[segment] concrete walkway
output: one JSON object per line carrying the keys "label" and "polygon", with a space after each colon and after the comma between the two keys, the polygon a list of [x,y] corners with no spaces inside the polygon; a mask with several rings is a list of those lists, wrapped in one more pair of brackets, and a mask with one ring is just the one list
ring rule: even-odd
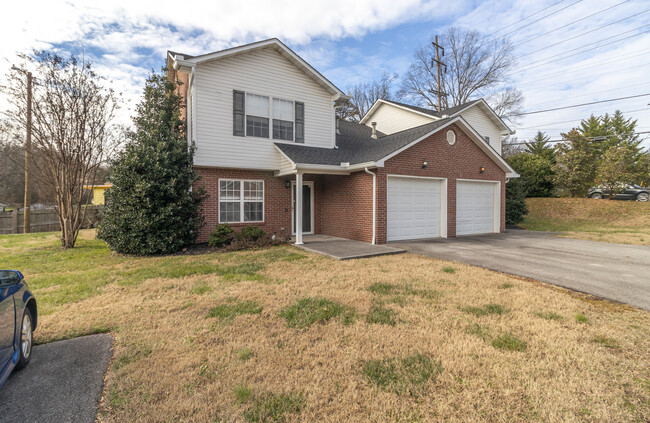
{"label": "concrete walkway", "polygon": [[303,245],[293,245],[296,247],[305,250],[329,256],[339,260],[346,260],[364,258],[385,255],[398,254],[406,252],[405,249],[393,246],[383,245],[373,245],[369,243],[324,235],[303,236]]}
{"label": "concrete walkway", "polygon": [[92,423],[96,421],[98,408],[103,388],[104,376],[110,361],[113,338],[111,334],[99,334],[45,344],[34,347],[31,360],[26,368],[13,372],[0,392],[0,422],[22,423],[27,422],[52,423]]}
{"label": "concrete walkway", "polygon": [[650,247],[607,243],[555,237],[553,233],[517,230],[513,230],[503,234],[495,234],[423,241],[391,243],[390,246],[406,249],[410,253],[415,253],[465,263],[519,276],[526,277],[557,285],[577,291],[628,304],[650,311]]}

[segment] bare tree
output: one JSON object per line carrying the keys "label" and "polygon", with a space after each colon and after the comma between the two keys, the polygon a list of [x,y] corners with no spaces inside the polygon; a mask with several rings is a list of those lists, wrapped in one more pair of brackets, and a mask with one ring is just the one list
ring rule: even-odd
{"label": "bare tree", "polygon": [[[510,81],[509,74],[516,63],[512,45],[507,38],[485,40],[479,32],[450,27],[440,41],[445,53],[443,60],[446,65],[446,72],[443,72],[441,80],[442,90],[446,95],[440,99],[444,109],[456,106],[467,102],[473,98],[483,97],[501,118],[512,121],[522,112],[523,98],[521,91],[508,85]],[[421,106],[436,109],[438,103],[437,90],[437,68],[431,64],[435,54],[435,48],[429,44],[416,50],[414,59],[402,82],[400,94]]]}
{"label": "bare tree", "polygon": [[507,158],[520,153],[524,152],[525,150],[524,144],[519,141],[517,137],[510,136],[502,141],[502,157]]}
{"label": "bare tree", "polygon": [[370,82],[357,84],[348,89],[348,95],[352,97],[349,103],[337,109],[337,116],[342,119],[359,122],[377,100],[380,99],[393,100],[398,98],[393,91],[393,83],[398,78],[398,74],[392,74],[385,72],[380,79]]}
{"label": "bare tree", "polygon": [[[32,145],[33,155],[30,173],[38,184],[55,194],[57,211],[61,227],[61,241],[64,248],[73,248],[85,216],[86,207],[82,207],[88,194],[82,185],[94,183],[96,172],[117,145],[111,122],[117,109],[117,96],[112,90],[105,87],[104,80],[93,71],[91,65],[73,57],[66,59],[47,53],[39,52],[32,56],[21,54],[22,68],[30,68],[36,81],[33,97]],[[24,131],[27,120],[26,95],[26,83],[23,74],[15,72],[10,74],[0,90],[8,96],[11,106],[6,114],[15,127]]]}

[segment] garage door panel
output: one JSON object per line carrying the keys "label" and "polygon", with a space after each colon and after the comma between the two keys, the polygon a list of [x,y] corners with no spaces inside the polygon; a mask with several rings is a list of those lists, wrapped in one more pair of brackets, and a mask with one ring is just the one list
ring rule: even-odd
{"label": "garage door panel", "polygon": [[411,178],[389,177],[387,191],[387,233],[389,241],[411,239],[440,237],[441,202],[442,182],[438,180]]}
{"label": "garage door panel", "polygon": [[495,232],[494,224],[495,218],[495,194],[498,184],[494,183],[463,181],[457,181],[456,235],[462,235],[488,233]]}

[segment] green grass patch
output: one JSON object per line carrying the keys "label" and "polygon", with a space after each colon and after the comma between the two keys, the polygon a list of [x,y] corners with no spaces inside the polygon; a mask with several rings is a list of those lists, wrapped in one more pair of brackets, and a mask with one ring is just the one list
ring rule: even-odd
{"label": "green grass patch", "polygon": [[131,345],[124,354],[121,355],[115,362],[113,366],[114,370],[118,370],[123,367],[135,362],[148,356],[153,352],[152,348],[148,346],[144,345]]}
{"label": "green grass patch", "polygon": [[592,338],[592,342],[596,343],[605,347],[612,349],[619,349],[620,347],[617,341],[613,338],[601,335],[599,335]]}
{"label": "green grass patch", "polygon": [[212,291],[212,287],[208,285],[205,281],[198,281],[193,287],[190,291],[190,293],[198,295],[201,295],[209,292]]}
{"label": "green grass patch", "polygon": [[574,317],[576,321],[577,322],[585,324],[589,323],[589,320],[587,316],[582,313],[576,313]]}
{"label": "green grass patch", "polygon": [[397,324],[396,312],[395,311],[385,307],[382,305],[377,303],[373,304],[366,318],[366,322],[372,324],[383,324],[393,326]]}
{"label": "green grass patch", "polygon": [[522,352],[527,349],[527,343],[521,339],[509,333],[505,333],[500,335],[493,339],[491,343],[493,347],[501,350]]}
{"label": "green grass patch", "polygon": [[441,272],[452,274],[456,272],[456,269],[453,267],[450,266],[446,266],[441,269],[443,271]]}
{"label": "green grass patch", "polygon": [[442,371],[442,366],[440,362],[433,360],[430,356],[418,353],[402,358],[389,358],[381,360],[371,360],[363,363],[361,371],[364,377],[370,382],[380,388],[400,394],[407,393],[411,395],[416,395],[422,391],[422,385],[435,379]]}
{"label": "green grass patch", "polygon": [[514,287],[514,284],[510,283],[503,283],[497,288],[502,289],[509,289]]}
{"label": "green grass patch", "polygon": [[260,314],[263,308],[254,301],[248,301],[238,302],[234,300],[227,303],[219,305],[211,309],[207,317],[215,318],[214,317],[222,319],[232,319],[240,315],[247,314]]}
{"label": "green grass patch", "polygon": [[117,330],[117,327],[100,324],[84,328],[73,329],[59,335],[40,337],[36,331],[37,335],[34,340],[34,345],[38,345],[85,336],[97,334],[109,333]]}
{"label": "green grass patch", "polygon": [[304,328],[318,322],[325,322],[333,318],[340,318],[344,324],[350,324],[354,322],[355,314],[354,309],[328,299],[319,297],[311,297],[298,300],[294,305],[285,308],[280,312],[280,316],[285,318],[288,327],[297,328]]}
{"label": "green grass patch", "polygon": [[262,253],[261,257],[270,261],[286,261],[288,262],[305,259],[307,256],[298,252],[290,250],[286,248],[273,247]]}
{"label": "green grass patch", "polygon": [[284,394],[267,393],[254,400],[251,408],[244,413],[244,416],[248,422],[254,423],[265,422],[286,422],[287,415],[299,413],[304,407],[306,402],[303,395],[294,393]]}
{"label": "green grass patch", "polygon": [[490,336],[490,330],[486,327],[476,323],[472,324],[466,328],[466,333],[476,336],[484,340],[488,339]]}
{"label": "green grass patch", "polygon": [[368,287],[368,291],[374,294],[381,295],[393,295],[397,296],[400,295],[415,296],[427,299],[434,300],[439,298],[441,294],[440,291],[423,289],[418,289],[409,284],[401,285],[395,285],[387,283],[374,283]]}
{"label": "green grass patch", "polygon": [[252,355],[251,351],[249,348],[243,347],[245,348],[241,348],[236,352],[239,359],[243,361],[246,361],[250,359]]}
{"label": "green grass patch", "polygon": [[381,295],[388,295],[393,293],[397,291],[398,287],[394,285],[387,283],[375,283],[371,285],[368,289],[371,293]]}
{"label": "green grass patch", "polygon": [[250,386],[242,384],[243,385],[239,385],[234,388],[234,392],[238,403],[242,404],[247,402],[251,399],[252,395],[252,389]]}
{"label": "green grass patch", "polygon": [[508,312],[508,310],[502,306],[498,304],[487,304],[481,307],[474,306],[470,306],[462,307],[461,310],[467,313],[478,317],[496,314],[500,315],[504,314]]}
{"label": "green grass patch", "polygon": [[538,312],[534,313],[536,316],[547,320],[562,320],[564,317],[552,311],[548,311],[544,312]]}

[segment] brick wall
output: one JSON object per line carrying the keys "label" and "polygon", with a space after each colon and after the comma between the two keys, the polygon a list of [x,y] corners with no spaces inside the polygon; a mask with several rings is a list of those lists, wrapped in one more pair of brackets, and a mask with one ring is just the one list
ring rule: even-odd
{"label": "brick wall", "polygon": [[335,175],[327,175],[323,176],[321,193],[322,203],[321,225],[323,234],[368,242],[372,242],[372,176],[362,171],[353,173],[349,176]]}
{"label": "brick wall", "polygon": [[[207,242],[210,233],[219,222],[218,196],[219,178],[235,179],[264,180],[264,222],[258,223],[233,223],[229,225],[237,230],[245,225],[257,225],[269,234],[290,235],[291,227],[291,190],[286,188],[286,180],[296,180],[293,176],[275,178],[274,172],[218,168],[195,167],[202,178],[195,184],[195,188],[202,186],[208,195],[203,204],[204,225],[200,231],[197,242]],[[321,233],[321,217],[322,181],[319,176],[304,175],[304,181],[313,181],[315,194],[314,199],[314,225],[315,233]]]}
{"label": "brick wall", "polygon": [[[377,169],[378,179],[377,243],[385,243],[387,235],[387,217],[386,206],[387,195],[386,186],[388,174],[392,174],[448,178],[447,184],[448,198],[447,204],[448,232],[448,237],[454,237],[456,233],[456,179],[469,179],[501,181],[501,232],[505,232],[505,172],[489,157],[455,124],[450,127],[456,134],[456,143],[450,146],[446,140],[447,129],[433,135],[401,153],[386,161],[385,167]],[[422,169],[422,164],[425,159],[429,162],[426,169]],[[482,175],[479,170],[482,165],[487,169]]]}

